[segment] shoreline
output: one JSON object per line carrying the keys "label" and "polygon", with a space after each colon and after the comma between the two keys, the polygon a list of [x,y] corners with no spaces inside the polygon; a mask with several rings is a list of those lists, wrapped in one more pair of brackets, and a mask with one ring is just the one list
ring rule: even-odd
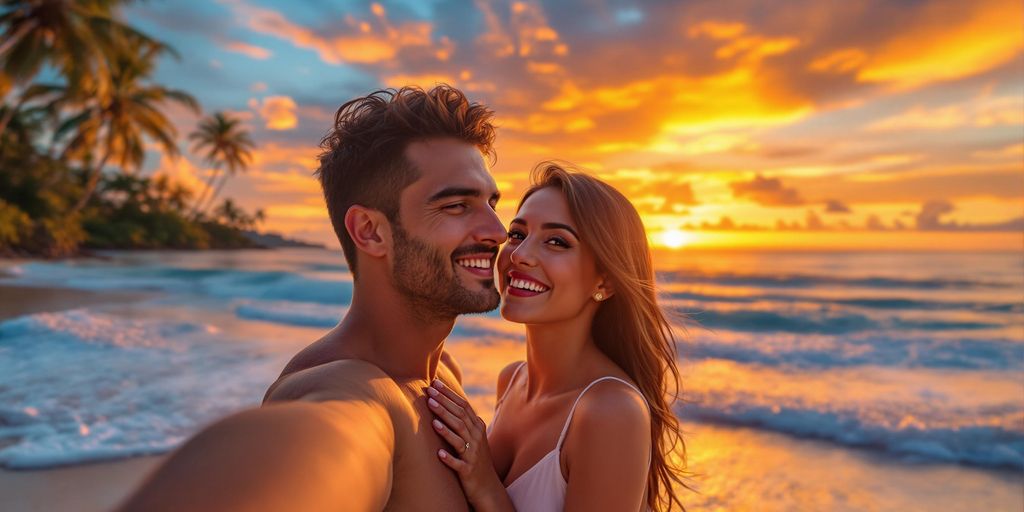
{"label": "shoreline", "polygon": [[33,470],[12,470],[0,467],[0,496],[4,496],[0,505],[5,511],[18,512],[71,511],[92,512],[109,511],[126,499],[167,455],[128,458],[115,461]]}
{"label": "shoreline", "polygon": [[[1019,493],[1020,473],[967,467],[953,464],[916,463],[862,450],[850,450],[818,440],[798,438],[751,428],[685,422],[690,475],[687,479],[697,492],[679,489],[679,494],[687,506],[696,510],[763,510],[767,512],[789,511],[797,501],[812,510],[897,510],[920,511],[940,509],[956,512],[980,510],[1015,510],[1024,505],[1024,496]],[[0,506],[9,512],[110,511],[125,499],[167,458],[167,454],[52,468],[21,470],[0,469]]]}
{"label": "shoreline", "polygon": [[0,321],[26,315],[48,312],[64,311],[87,306],[94,306],[100,304],[108,304],[125,303],[135,301],[152,296],[153,293],[105,291],[101,292],[49,286],[29,286],[6,283],[0,278]]}

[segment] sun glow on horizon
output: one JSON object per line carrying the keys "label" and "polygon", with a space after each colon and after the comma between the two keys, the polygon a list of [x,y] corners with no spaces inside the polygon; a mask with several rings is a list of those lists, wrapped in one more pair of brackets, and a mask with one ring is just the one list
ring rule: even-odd
{"label": "sun glow on horizon", "polygon": [[661,232],[657,238],[656,244],[675,250],[680,249],[691,244],[697,237],[696,233],[674,229],[669,229]]}

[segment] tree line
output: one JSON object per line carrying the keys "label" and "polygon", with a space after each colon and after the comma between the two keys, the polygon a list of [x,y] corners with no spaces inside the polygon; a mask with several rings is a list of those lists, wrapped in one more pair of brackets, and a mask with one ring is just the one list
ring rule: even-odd
{"label": "tree line", "polygon": [[201,106],[190,94],[158,84],[153,78],[158,59],[166,55],[179,58],[174,49],[126,23],[119,12],[126,0],[3,0],[0,12],[0,254],[54,257],[73,255],[89,248],[203,249],[249,247],[255,245],[242,232],[253,229],[265,219],[262,211],[247,213],[232,200],[218,198],[226,181],[251,165],[254,143],[241,120],[220,111],[201,118],[196,130],[188,135],[191,150],[213,168],[198,192],[162,176],[141,175],[148,143],[174,159],[180,157],[178,132],[165,112],[174,103],[200,115]]}

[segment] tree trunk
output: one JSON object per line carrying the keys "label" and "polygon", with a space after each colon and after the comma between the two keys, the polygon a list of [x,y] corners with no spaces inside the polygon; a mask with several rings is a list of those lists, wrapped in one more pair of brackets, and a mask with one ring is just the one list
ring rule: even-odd
{"label": "tree trunk", "polygon": [[69,215],[73,215],[76,214],[82,210],[92,196],[102,175],[103,168],[110,155],[110,151],[107,151],[94,171],[91,172],[84,191],[81,197],[74,207],[70,210]]}
{"label": "tree trunk", "polygon": [[199,215],[202,212],[201,207],[205,201],[206,197],[210,190],[213,182],[217,179],[221,171],[218,167],[214,167],[214,174],[205,181],[205,185],[200,195],[197,197],[191,212],[190,216],[193,220],[197,220]]}
{"label": "tree trunk", "polygon": [[227,174],[223,174],[208,201],[206,206],[203,211],[205,212],[211,208],[212,208],[215,203],[216,198],[219,194],[224,184],[226,183],[228,176]]}

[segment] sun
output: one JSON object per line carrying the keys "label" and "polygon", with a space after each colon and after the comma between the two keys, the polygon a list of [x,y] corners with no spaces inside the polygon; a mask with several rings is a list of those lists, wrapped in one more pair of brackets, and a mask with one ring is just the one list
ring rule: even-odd
{"label": "sun", "polygon": [[676,229],[670,229],[661,232],[660,239],[661,245],[671,249],[679,249],[690,244],[695,238],[694,234],[689,232],[683,231]]}

